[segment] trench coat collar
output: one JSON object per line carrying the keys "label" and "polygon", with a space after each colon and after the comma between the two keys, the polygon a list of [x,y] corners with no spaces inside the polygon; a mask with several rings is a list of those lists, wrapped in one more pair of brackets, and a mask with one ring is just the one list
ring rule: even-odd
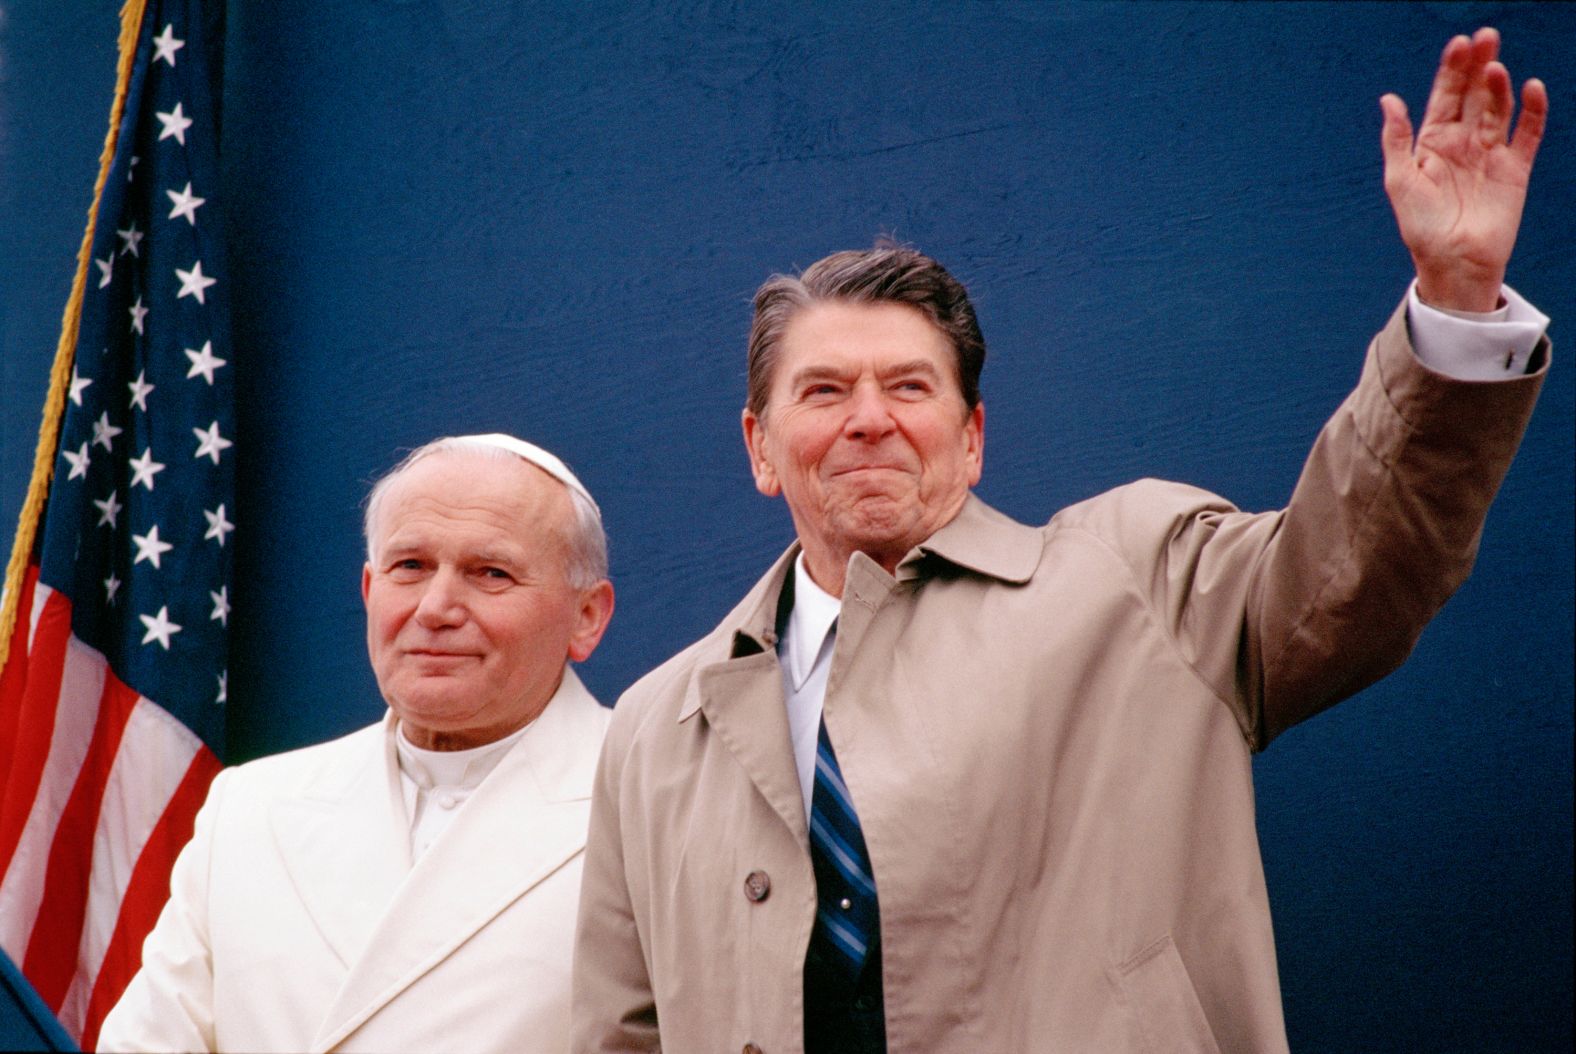
{"label": "trench coat collar", "polygon": [[965,569],[1012,584],[1023,584],[1030,580],[1037,568],[1043,552],[1044,538],[1041,529],[1019,523],[985,503],[971,492],[959,514],[907,555],[898,566],[896,576],[901,581],[922,575],[927,557],[938,558]]}
{"label": "trench coat collar", "polygon": [[[586,811],[607,714],[567,666],[559,688],[548,705],[461,808],[447,829],[414,866],[409,865],[408,835],[393,748],[394,722],[384,720],[384,765],[367,767],[314,830],[304,831],[286,854],[292,868],[317,869],[316,879],[297,884],[318,926],[334,928],[334,918],[355,904],[376,921],[361,932],[337,935],[336,952],[347,959],[348,973],[318,1031],[312,1049],[325,1050],[338,1045],[527,892],[583,851],[586,831]],[[348,864],[342,859],[366,849],[366,807],[381,791],[381,813],[397,815],[406,864],[391,877],[371,866]],[[351,868],[336,873],[315,857],[338,845],[339,865]]]}
{"label": "trench coat collar", "polygon": [[[896,580],[903,581],[925,576],[932,557],[968,570],[1012,584],[1027,583],[1038,567],[1044,545],[1041,529],[1019,523],[985,503],[971,492],[956,517],[909,552],[897,567]],[[779,604],[785,586],[791,589],[792,566],[803,548],[797,540],[790,544],[749,592],[719,624],[719,632],[701,643],[700,663],[741,658],[776,648],[781,622]],[[680,713],[681,721],[693,714],[699,702],[692,691]]]}
{"label": "trench coat collar", "polygon": [[[956,517],[908,553],[898,566],[895,579],[902,582],[932,574],[935,559],[1011,584],[1027,583],[1039,565],[1044,545],[1042,530],[1018,522],[991,507],[971,492]],[[780,637],[782,595],[785,588],[791,589],[791,575],[802,545],[795,539],[719,625],[718,630],[699,643],[698,667],[773,652]],[[702,705],[696,679],[692,679],[677,719],[688,720]],[[884,575],[872,561],[856,558],[865,579]]]}

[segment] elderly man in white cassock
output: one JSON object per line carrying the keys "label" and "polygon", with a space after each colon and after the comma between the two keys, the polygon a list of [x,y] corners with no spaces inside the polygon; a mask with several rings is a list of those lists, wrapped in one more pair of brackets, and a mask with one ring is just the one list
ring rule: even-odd
{"label": "elderly man in white cassock", "polygon": [[99,1049],[207,1051],[567,1051],[570,961],[593,774],[608,715],[567,666],[592,654],[612,615],[613,601],[599,508],[558,457],[511,436],[482,435],[439,439],[418,449],[373,487],[366,510],[368,561],[361,575],[370,659],[388,711],[383,720],[346,737],[228,769],[217,778],[173,874],[170,900],[144,947],[142,968],[104,1024]]}

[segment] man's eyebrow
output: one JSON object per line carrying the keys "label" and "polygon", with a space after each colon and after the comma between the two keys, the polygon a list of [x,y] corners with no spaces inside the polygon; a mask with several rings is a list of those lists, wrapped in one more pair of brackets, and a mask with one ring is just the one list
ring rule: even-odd
{"label": "man's eyebrow", "polygon": [[882,367],[878,372],[880,376],[886,377],[907,374],[923,374],[931,376],[939,376],[940,374],[935,363],[931,359],[920,358],[890,364]]}
{"label": "man's eyebrow", "polygon": [[[792,375],[791,380],[795,386],[808,382],[826,379],[843,379],[858,372],[857,369],[820,364],[812,364],[801,368]],[[934,362],[927,358],[917,358],[884,365],[878,370],[878,374],[883,377],[907,374],[923,374],[931,376],[939,376],[940,372]]]}
{"label": "man's eyebrow", "polygon": [[791,378],[792,383],[796,386],[807,382],[828,379],[840,379],[845,378],[854,372],[853,370],[824,364],[813,364],[802,367],[794,372]]}
{"label": "man's eyebrow", "polygon": [[522,550],[507,550],[494,548],[478,551],[472,555],[472,560],[477,563],[488,564],[519,565],[529,563],[529,554]]}

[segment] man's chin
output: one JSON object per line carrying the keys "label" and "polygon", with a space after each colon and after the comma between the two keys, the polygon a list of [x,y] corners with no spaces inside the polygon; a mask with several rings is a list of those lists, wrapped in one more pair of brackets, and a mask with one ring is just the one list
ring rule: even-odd
{"label": "man's chin", "polygon": [[886,553],[899,548],[905,551],[924,538],[914,538],[916,520],[909,509],[900,506],[872,503],[856,510],[837,525],[839,534],[851,549],[871,554]]}
{"label": "man's chin", "polygon": [[399,703],[393,707],[402,719],[424,724],[446,727],[466,712],[467,702],[475,700],[475,693],[464,689],[451,678],[427,677],[417,683],[403,686],[404,690],[394,693]]}

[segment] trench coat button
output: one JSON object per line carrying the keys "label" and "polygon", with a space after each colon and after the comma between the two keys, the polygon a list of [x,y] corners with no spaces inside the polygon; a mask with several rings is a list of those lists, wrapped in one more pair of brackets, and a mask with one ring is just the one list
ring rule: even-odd
{"label": "trench coat button", "polygon": [[762,1049],[757,1045],[752,1042],[750,1043],[746,1043],[742,1049],[742,1054],[763,1054]]}
{"label": "trench coat button", "polygon": [[744,891],[747,898],[752,902],[759,902],[765,900],[770,893],[771,885],[769,877],[765,871],[756,870],[749,873],[744,880]]}

